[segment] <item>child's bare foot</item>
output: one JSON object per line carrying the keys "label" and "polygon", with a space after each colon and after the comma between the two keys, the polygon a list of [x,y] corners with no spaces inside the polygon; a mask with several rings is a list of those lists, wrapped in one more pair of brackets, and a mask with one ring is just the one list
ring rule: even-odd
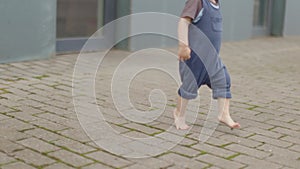
{"label": "child's bare foot", "polygon": [[178,114],[176,113],[178,113],[176,109],[175,109],[173,113],[174,118],[174,122],[177,130],[186,130],[190,128],[185,122],[185,116],[181,117],[176,115]]}
{"label": "child's bare foot", "polygon": [[241,127],[239,123],[233,121],[231,117],[228,115],[222,115],[224,116],[219,116],[218,118],[220,122],[226,125],[232,129],[237,129]]}

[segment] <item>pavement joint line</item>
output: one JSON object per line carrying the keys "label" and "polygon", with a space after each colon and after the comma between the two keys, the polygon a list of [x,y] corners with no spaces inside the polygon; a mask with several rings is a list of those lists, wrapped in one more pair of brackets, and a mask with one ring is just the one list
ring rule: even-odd
{"label": "pavement joint line", "polygon": [[235,154],[230,156],[226,158],[223,159],[231,160],[238,156],[242,154],[243,153],[237,153]]}

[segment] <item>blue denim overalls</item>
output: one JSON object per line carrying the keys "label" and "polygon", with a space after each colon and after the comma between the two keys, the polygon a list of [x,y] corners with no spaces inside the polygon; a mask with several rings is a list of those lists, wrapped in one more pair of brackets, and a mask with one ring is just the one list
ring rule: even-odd
{"label": "blue denim overalls", "polygon": [[211,5],[209,0],[203,0],[203,15],[199,21],[195,23],[190,24],[189,29],[189,45],[191,49],[191,57],[189,60],[179,63],[181,80],[182,84],[177,93],[182,97],[186,99],[193,99],[197,97],[198,93],[198,88],[202,85],[206,85],[212,89],[214,99],[221,98],[231,98],[230,85],[231,87],[230,77],[228,72],[226,68],[219,57],[220,47],[221,49],[222,23],[222,16],[220,10],[216,8]]}

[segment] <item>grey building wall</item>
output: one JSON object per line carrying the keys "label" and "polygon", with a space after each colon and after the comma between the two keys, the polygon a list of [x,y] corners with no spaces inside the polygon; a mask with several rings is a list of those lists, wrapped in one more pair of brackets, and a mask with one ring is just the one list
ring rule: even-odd
{"label": "grey building wall", "polygon": [[251,37],[252,37],[253,21],[254,4],[254,0],[222,0],[221,2],[221,6],[223,17],[223,28],[224,26],[223,33],[223,40],[226,41],[238,40],[247,39]]}
{"label": "grey building wall", "polygon": [[[131,13],[154,12],[164,13],[171,14],[176,16],[180,16],[180,14],[185,3],[185,0],[150,0],[152,1],[146,0],[131,0]],[[137,50],[145,48],[156,47],[172,47],[178,44],[177,40],[162,35],[146,34],[142,34],[144,35],[134,36],[136,37],[131,37],[129,41],[129,49],[134,51]],[[138,25],[137,24],[134,19],[131,22],[131,31],[134,31],[134,26]],[[163,31],[164,30],[166,26],[165,24],[161,24],[159,28]],[[177,30],[177,26],[172,29]]]}
{"label": "grey building wall", "polygon": [[[250,38],[252,35],[253,12],[254,2],[253,0],[242,0],[244,1],[236,0],[227,0],[221,2],[222,6],[222,10],[224,21],[224,30],[223,39],[224,41],[239,40]],[[130,1],[126,0],[130,9],[130,13],[153,12],[158,12],[167,13],[179,16],[185,4],[186,0],[132,0]],[[129,38],[127,42],[127,46],[129,50],[137,50],[149,47],[172,47],[177,44],[176,40],[164,37],[157,35],[143,35]],[[136,22],[132,21],[129,26],[129,30]]]}
{"label": "grey building wall", "polygon": [[24,1],[20,0],[0,0],[0,21],[1,25],[0,32],[0,63],[16,61],[22,61],[27,60],[47,58],[55,54],[56,32],[55,34],[56,18],[56,0],[28,0]]}
{"label": "grey building wall", "polygon": [[284,35],[290,36],[295,35],[300,35],[300,28],[299,15],[299,11],[300,1],[298,0],[287,0],[286,3],[286,7],[285,22],[284,31]]}

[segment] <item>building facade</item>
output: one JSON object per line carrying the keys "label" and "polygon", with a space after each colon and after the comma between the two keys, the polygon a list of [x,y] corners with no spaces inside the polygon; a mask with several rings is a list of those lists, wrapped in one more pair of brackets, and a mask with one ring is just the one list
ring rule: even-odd
{"label": "building facade", "polygon": [[[0,0],[0,63],[47,58],[61,52],[70,52],[79,51],[90,36],[104,25],[117,18],[130,14],[145,12],[156,12],[167,13],[179,16],[186,0],[84,0],[28,0],[24,1],[16,0]],[[233,41],[265,36],[289,36],[300,35],[300,23],[297,22],[299,15],[297,8],[300,4],[300,0],[221,0],[224,23],[224,41]],[[153,35],[147,35],[128,38],[121,43],[116,47],[129,50],[136,50],[151,47],[170,47],[176,45],[176,41]],[[130,23],[126,31],[130,32],[134,23]],[[101,43],[101,34],[95,41]],[[115,34],[122,30],[115,28]]]}

